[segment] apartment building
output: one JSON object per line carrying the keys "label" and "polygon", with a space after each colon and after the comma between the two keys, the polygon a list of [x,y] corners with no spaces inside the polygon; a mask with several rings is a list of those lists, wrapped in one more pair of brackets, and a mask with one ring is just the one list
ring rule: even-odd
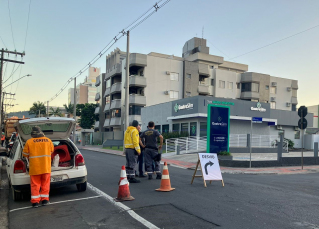
{"label": "apartment building", "polygon": [[[248,72],[248,65],[233,62],[225,61],[223,57],[209,54],[209,47],[207,47],[205,39],[195,37],[186,42],[183,48],[182,57],[162,54],[152,52],[148,54],[131,53],[129,60],[129,120],[137,119],[142,124],[141,113],[142,108],[165,103],[196,96],[207,96],[226,99],[244,100],[252,102],[257,102],[269,104],[269,109],[291,111],[296,111],[298,83],[296,80],[286,79],[270,75],[252,72]],[[106,57],[106,74],[98,77],[105,89],[102,87],[103,98],[99,108],[99,113],[104,115],[104,123],[101,118],[98,125],[94,126],[97,131],[123,131],[124,91],[126,57],[126,53],[117,48]]]}

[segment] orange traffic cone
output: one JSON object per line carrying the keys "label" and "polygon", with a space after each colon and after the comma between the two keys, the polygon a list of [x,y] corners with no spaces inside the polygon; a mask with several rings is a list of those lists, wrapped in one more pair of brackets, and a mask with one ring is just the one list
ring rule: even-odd
{"label": "orange traffic cone", "polygon": [[176,189],[174,188],[172,188],[171,185],[169,175],[167,164],[167,162],[164,162],[163,172],[162,174],[161,185],[159,189],[156,189],[156,191],[162,191],[166,192],[171,191]]}
{"label": "orange traffic cone", "polygon": [[120,178],[119,185],[118,195],[114,200],[117,202],[124,201],[128,201],[136,199],[130,195],[129,187],[129,183],[127,179],[125,168],[125,166],[122,166]]}

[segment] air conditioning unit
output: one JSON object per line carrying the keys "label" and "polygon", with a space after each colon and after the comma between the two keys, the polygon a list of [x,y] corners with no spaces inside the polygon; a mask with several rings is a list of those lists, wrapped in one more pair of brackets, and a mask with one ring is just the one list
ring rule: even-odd
{"label": "air conditioning unit", "polygon": [[166,95],[169,95],[169,91],[164,91],[165,96]]}
{"label": "air conditioning unit", "polygon": [[168,71],[166,71],[166,75],[170,75],[170,72]]}
{"label": "air conditioning unit", "polygon": [[294,128],[295,131],[298,131],[299,129],[298,125],[297,127],[296,125]]}
{"label": "air conditioning unit", "polygon": [[288,107],[292,106],[291,105],[291,103],[287,102],[286,105]]}
{"label": "air conditioning unit", "polygon": [[275,87],[277,86],[277,82],[272,82],[272,84],[271,85]]}
{"label": "air conditioning unit", "polygon": [[282,130],[282,126],[278,125],[277,126],[277,130]]}
{"label": "air conditioning unit", "polygon": [[287,87],[287,91],[290,92],[291,91],[291,87]]}
{"label": "air conditioning unit", "polygon": [[272,102],[276,101],[276,97],[271,97],[271,102]]}

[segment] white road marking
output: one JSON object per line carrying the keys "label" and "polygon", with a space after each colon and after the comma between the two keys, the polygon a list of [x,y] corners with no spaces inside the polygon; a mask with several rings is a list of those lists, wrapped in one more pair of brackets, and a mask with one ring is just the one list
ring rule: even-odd
{"label": "white road marking", "polygon": [[125,205],[119,202],[115,202],[113,198],[102,191],[95,187],[89,183],[87,184],[88,188],[89,188],[100,196],[107,200],[107,201],[111,203],[120,210],[128,212],[133,218],[141,223],[148,228],[155,229],[159,229],[159,228],[137,214],[135,212]]}
{"label": "white road marking", "polygon": [[[85,200],[94,198],[98,198],[102,196],[91,196],[93,197],[89,197],[77,199],[68,200],[49,203],[48,205],[52,205],[66,202],[72,202],[74,201]],[[32,206],[28,206],[28,207],[19,208],[11,210],[8,212],[12,212],[16,211],[21,210],[32,208],[33,208]],[[41,206],[40,204],[39,206]]]}

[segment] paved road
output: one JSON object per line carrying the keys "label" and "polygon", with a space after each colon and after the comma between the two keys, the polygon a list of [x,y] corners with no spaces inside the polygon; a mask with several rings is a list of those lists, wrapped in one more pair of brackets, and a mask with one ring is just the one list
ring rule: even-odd
{"label": "paved road", "polygon": [[[130,184],[131,194],[137,199],[123,203],[140,216],[160,228],[215,228],[219,227],[226,228],[319,228],[318,201],[319,174],[269,175],[224,174],[225,187],[221,187],[221,182],[215,182],[204,189],[201,178],[196,178],[193,185],[189,185],[193,171],[169,166],[172,186],[177,190],[170,192],[158,192],[154,190],[160,186],[160,180],[148,180],[144,178],[140,184]],[[15,211],[9,214],[10,228],[114,228],[146,228],[142,224],[131,217],[126,211],[122,211],[103,198],[84,199],[72,202],[65,202],[34,209],[27,209]],[[125,158],[82,149],[88,170],[88,182],[93,186],[112,197],[117,195],[119,177],[121,166],[125,164]],[[69,188],[58,189],[51,192],[51,202],[91,197],[97,197],[96,193],[91,190],[79,194],[74,186]],[[28,201],[14,202],[9,200],[9,209],[15,209],[30,205]]]}

